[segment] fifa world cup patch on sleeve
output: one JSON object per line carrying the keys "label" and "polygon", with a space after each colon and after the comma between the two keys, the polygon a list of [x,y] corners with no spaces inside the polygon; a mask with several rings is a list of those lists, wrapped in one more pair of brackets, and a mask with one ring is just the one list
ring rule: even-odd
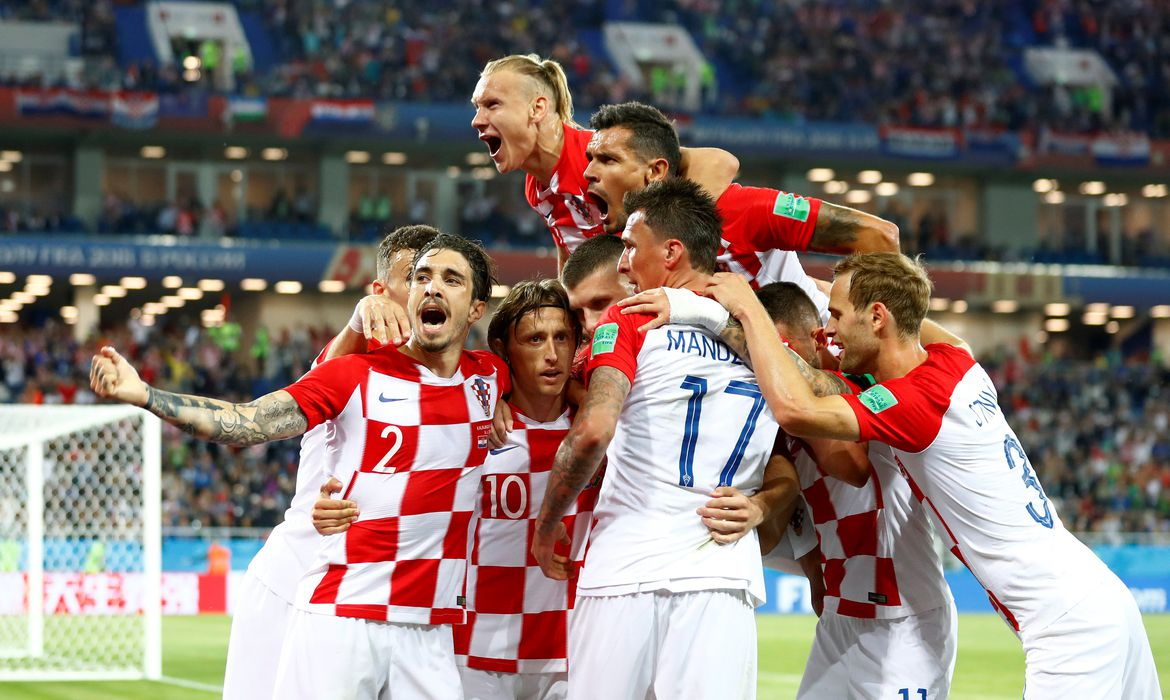
{"label": "fifa world cup patch on sleeve", "polygon": [[600,354],[611,352],[615,349],[619,329],[617,323],[608,323],[597,327],[595,331],[591,348],[591,356],[594,357]]}
{"label": "fifa world cup patch on sleeve", "polygon": [[811,208],[808,200],[801,196],[788,193],[780,192],[777,197],[774,204],[773,213],[776,215],[804,222],[808,220]]}
{"label": "fifa world cup patch on sleeve", "polygon": [[898,404],[898,399],[885,387],[880,385],[876,385],[859,394],[858,397],[859,401],[874,414],[879,413]]}

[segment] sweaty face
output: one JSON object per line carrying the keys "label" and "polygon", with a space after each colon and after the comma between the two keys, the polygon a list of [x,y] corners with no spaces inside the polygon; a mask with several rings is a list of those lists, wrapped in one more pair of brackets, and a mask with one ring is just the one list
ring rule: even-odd
{"label": "sweaty face", "polygon": [[625,249],[619,262],[619,272],[628,276],[636,293],[661,287],[666,279],[667,270],[665,264],[667,247],[664,240],[660,239],[646,223],[643,212],[639,211],[629,216],[622,238]]}
{"label": "sweaty face", "polygon": [[413,340],[419,347],[429,352],[440,352],[455,344],[462,347],[470,325],[483,315],[484,302],[472,299],[473,279],[470,264],[462,254],[448,249],[434,249],[420,259],[414,269],[407,304],[407,311],[411,320]]}
{"label": "sweaty face", "polygon": [[471,124],[480,139],[487,147],[489,156],[500,173],[507,173],[521,168],[535,150],[537,135],[536,122],[533,113],[533,106],[536,95],[530,78],[508,70],[502,70],[480,78],[473,93],[471,101],[476,111]]}
{"label": "sweaty face", "polygon": [[559,308],[539,308],[525,315],[514,325],[508,342],[507,355],[512,375],[514,390],[530,395],[556,396],[563,392],[577,344],[566,312]]}
{"label": "sweaty face", "polygon": [[848,298],[852,272],[848,273],[834,280],[831,290],[829,306],[830,320],[826,330],[827,336],[840,347],[839,369],[844,372],[861,374],[873,372],[876,368],[878,340],[869,321],[867,309],[857,310]]}
{"label": "sweaty face", "polygon": [[640,190],[650,183],[653,178],[648,162],[641,158],[630,145],[631,132],[623,127],[613,127],[596,131],[587,146],[586,153],[589,163],[584,173],[588,183],[588,194],[596,201],[603,216],[603,225],[606,233],[618,233],[626,227],[627,216],[623,206],[623,197],[627,192]]}
{"label": "sweaty face", "polygon": [[618,301],[630,295],[631,291],[627,281],[614,264],[597,270],[579,282],[575,287],[567,290],[571,308],[577,315],[586,339],[592,339],[593,333],[605,311]]}

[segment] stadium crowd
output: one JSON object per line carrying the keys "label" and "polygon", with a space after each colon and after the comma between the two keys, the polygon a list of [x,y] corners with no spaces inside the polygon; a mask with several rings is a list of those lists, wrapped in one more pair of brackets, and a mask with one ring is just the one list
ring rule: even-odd
{"label": "stadium crowd", "polygon": [[[1101,532],[1170,532],[1170,395],[1160,387],[1170,386],[1170,371],[1157,359],[1102,357],[1091,359],[1026,358],[1017,353],[1006,353],[988,361],[1006,414],[1015,423],[1043,484],[1071,530]],[[51,323],[39,328],[13,327],[0,336],[0,403],[93,403],[94,397],[86,384],[93,348],[109,343],[125,349],[149,383],[164,389],[244,401],[284,386],[305,372],[332,332],[324,327],[308,327],[244,345],[232,329],[212,331],[176,324],[145,327],[133,321],[104,329],[92,342],[77,343],[68,327]],[[299,443],[292,440],[239,450],[194,439],[169,426],[164,426],[164,526],[273,526],[279,522],[294,489]]]}

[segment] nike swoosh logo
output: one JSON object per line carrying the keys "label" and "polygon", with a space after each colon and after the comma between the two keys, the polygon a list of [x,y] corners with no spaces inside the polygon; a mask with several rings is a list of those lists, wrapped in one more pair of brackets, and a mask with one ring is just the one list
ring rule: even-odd
{"label": "nike swoosh logo", "polygon": [[519,447],[519,445],[512,445],[510,446],[506,446],[496,449],[488,451],[490,455],[498,455],[510,450],[515,449]]}
{"label": "nike swoosh logo", "polygon": [[384,396],[381,392],[378,397],[379,401],[384,402],[395,402],[399,401],[406,400],[405,397],[401,398],[388,398]]}

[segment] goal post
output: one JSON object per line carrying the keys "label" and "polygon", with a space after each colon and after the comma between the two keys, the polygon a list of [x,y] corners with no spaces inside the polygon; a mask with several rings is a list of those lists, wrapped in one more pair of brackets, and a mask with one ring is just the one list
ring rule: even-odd
{"label": "goal post", "polygon": [[161,679],[161,515],[160,492],[161,430],[157,417],[130,406],[56,406],[0,405],[0,681]]}

